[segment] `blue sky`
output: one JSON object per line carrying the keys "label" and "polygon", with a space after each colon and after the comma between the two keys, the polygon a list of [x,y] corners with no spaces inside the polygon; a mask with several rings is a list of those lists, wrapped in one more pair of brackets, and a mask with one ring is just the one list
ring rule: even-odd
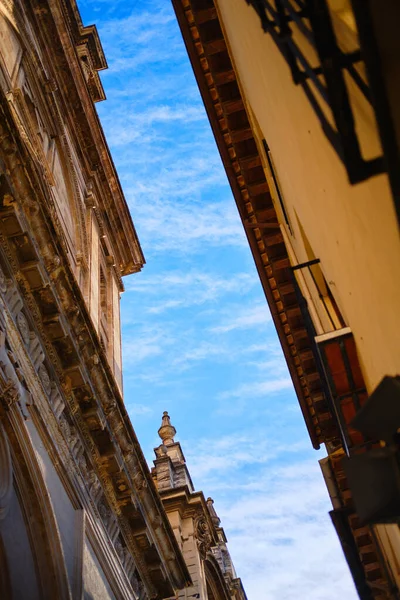
{"label": "blue sky", "polygon": [[110,69],[101,75],[108,99],[97,106],[147,262],[141,273],[125,279],[126,291],[122,298],[125,401],[144,452],[151,462],[163,410],[168,410],[178,433],[196,488],[213,497],[226,532],[232,557],[250,600],[335,600],[339,597],[352,600],[357,597],[329,517],[330,504],[317,461],[323,454],[312,450],[258,278],[169,0],[81,0],[80,5],[84,24],[97,24]]}

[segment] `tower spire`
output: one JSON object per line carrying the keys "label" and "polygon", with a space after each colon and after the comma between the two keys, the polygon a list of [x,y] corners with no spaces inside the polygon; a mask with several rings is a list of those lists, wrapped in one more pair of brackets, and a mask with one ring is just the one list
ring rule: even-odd
{"label": "tower spire", "polygon": [[220,525],[220,519],[217,514],[214,505],[214,500],[210,497],[208,497],[206,503],[207,501],[207,506],[212,520],[215,527],[219,527]]}
{"label": "tower spire", "polygon": [[161,426],[158,430],[158,434],[162,441],[162,443],[166,446],[170,445],[174,443],[174,436],[176,435],[176,431],[175,426],[171,425],[170,418],[167,411],[164,411],[163,414]]}

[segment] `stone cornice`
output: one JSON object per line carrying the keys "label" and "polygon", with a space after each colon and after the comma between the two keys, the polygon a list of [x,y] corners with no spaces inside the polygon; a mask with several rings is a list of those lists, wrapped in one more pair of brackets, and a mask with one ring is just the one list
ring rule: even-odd
{"label": "stone cornice", "polygon": [[191,492],[187,485],[179,487],[173,488],[169,490],[161,490],[159,493],[164,505],[167,509],[167,513],[171,510],[177,510],[182,518],[186,518],[191,517],[195,519],[201,517],[206,521],[210,532],[213,543],[218,543],[218,530],[214,525],[211,518],[204,495],[202,491],[195,492]]}
{"label": "stone cornice", "polygon": [[[98,68],[105,68],[106,64],[99,54],[101,46],[93,27],[82,28],[82,23],[75,22],[79,13],[74,2],[65,4],[60,0],[36,0],[30,4],[32,24],[36,26],[38,39],[42,40],[42,51],[46,59],[46,68],[55,84],[51,93],[59,105],[69,124],[69,131],[74,138],[74,143],[86,172],[87,181],[95,175],[101,190],[101,209],[109,221],[109,226],[115,238],[115,255],[123,275],[139,271],[145,262],[130,214],[93,101],[89,84],[86,80],[78,49],[86,39],[94,63],[92,71],[97,75]],[[45,41],[52,39],[51,49]],[[39,68],[39,72],[45,80],[43,70]],[[23,21],[19,20],[18,25],[23,28]]]}
{"label": "stone cornice", "polygon": [[[187,485],[166,490],[161,490],[160,495],[168,514],[177,510],[181,519],[193,519],[193,533],[201,559],[214,567],[213,581],[216,577],[220,586],[220,593],[223,593],[223,597],[239,600],[247,600],[240,578],[236,577],[226,545],[227,540],[223,528],[214,524],[206,501],[203,492],[191,492]],[[224,556],[228,557],[228,567],[224,560]]]}

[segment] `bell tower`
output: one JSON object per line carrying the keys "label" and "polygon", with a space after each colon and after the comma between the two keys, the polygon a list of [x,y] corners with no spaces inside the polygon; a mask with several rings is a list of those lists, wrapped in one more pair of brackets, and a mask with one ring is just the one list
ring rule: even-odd
{"label": "bell tower", "polygon": [[152,475],[160,495],[169,520],[181,550],[194,585],[179,592],[178,600],[198,599],[203,600],[247,600],[241,581],[237,576],[227,548],[227,540],[212,498],[205,499],[203,492],[195,490],[180,443],[175,441],[176,429],[172,424],[168,412],[164,411],[158,433],[162,443],[154,450],[156,455]]}

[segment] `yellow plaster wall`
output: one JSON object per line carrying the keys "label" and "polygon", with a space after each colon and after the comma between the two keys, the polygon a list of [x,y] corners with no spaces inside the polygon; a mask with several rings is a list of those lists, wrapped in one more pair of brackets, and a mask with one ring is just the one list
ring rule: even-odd
{"label": "yellow plaster wall", "polygon": [[[354,186],[349,185],[343,165],[325,137],[302,89],[293,83],[288,67],[270,37],[263,32],[257,14],[244,0],[217,0],[217,4],[242,88],[271,151],[294,233],[290,240],[299,262],[308,259],[299,229],[298,219],[304,229],[316,256],[320,258],[323,272],[347,323],[353,331],[368,388],[371,392],[385,374],[395,375],[400,372],[400,280],[399,273],[400,243],[392,200],[386,176],[381,175]],[[354,88],[351,92],[357,112],[357,124],[362,143],[369,158],[380,151],[372,112]]]}

